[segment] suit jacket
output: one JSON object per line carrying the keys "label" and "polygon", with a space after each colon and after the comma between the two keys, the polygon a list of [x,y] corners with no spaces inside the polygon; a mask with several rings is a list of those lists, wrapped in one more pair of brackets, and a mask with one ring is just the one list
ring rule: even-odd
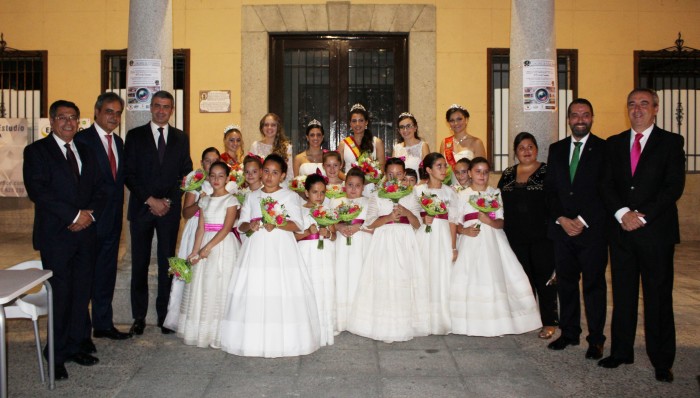
{"label": "suit jacket", "polygon": [[[33,244],[35,249],[54,247],[71,243],[95,234],[94,225],[99,223],[105,203],[104,183],[93,154],[87,146],[79,142],[74,142],[82,164],[80,179],[76,179],[65,156],[52,134],[25,147],[23,170],[25,187],[30,198],[35,204],[35,215],[33,233]],[[94,223],[89,227],[79,232],[72,232],[67,229],[82,208],[93,210]]]}
{"label": "suit jacket", "polygon": [[[600,192],[600,182],[605,166],[605,141],[591,133],[588,138],[580,154],[579,162],[573,182],[571,182],[569,164],[570,149],[572,140],[571,136],[551,144],[547,161],[548,169],[545,181],[545,188],[548,197],[550,218],[548,224],[548,236],[554,240],[564,241],[574,239],[583,243],[604,241],[607,222],[606,211]],[[575,237],[568,236],[564,229],[555,222],[561,216],[573,219],[581,216],[588,225],[581,234]]]}
{"label": "suit jacket", "polygon": [[[683,137],[654,126],[640,157],[634,176],[632,176],[630,155],[631,129],[610,137],[607,141],[607,157],[610,165],[604,174],[602,191],[605,203],[611,216],[609,229],[613,242],[624,238],[638,239],[641,243],[656,244],[674,244],[680,242],[677,202],[683,192],[685,181],[685,158]],[[646,225],[632,232],[626,232],[612,215],[622,207],[628,207],[645,215]]]}
{"label": "suit jacket", "polygon": [[157,148],[149,122],[145,125],[133,129],[128,132],[125,143],[125,182],[131,193],[128,206],[127,219],[132,220],[147,220],[157,217],[150,213],[149,206],[144,203],[151,195],[155,198],[168,198],[172,201],[170,211],[180,212],[180,206],[182,195],[180,188],[181,181],[192,169],[189,146],[189,138],[180,130],[170,126],[169,127],[165,153],[162,165],[159,161]]}
{"label": "suit jacket", "polygon": [[[108,156],[98,132],[93,123],[93,125],[86,129],[77,133],[74,141],[83,143],[89,147],[95,156],[99,170],[103,178],[106,195],[106,205],[102,222],[97,224],[97,231],[98,235],[103,236],[112,231],[116,231],[115,224],[120,224],[123,216],[124,192],[124,144],[122,138],[117,135],[112,134],[116,148],[117,164],[117,174],[115,180],[112,174]],[[121,231],[121,227],[117,230]]]}

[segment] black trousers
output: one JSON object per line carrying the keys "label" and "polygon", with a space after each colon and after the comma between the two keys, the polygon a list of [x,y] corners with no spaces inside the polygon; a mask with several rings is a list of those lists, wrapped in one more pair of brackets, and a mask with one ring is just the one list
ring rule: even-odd
{"label": "black trousers", "polygon": [[547,286],[546,284],[553,274],[555,266],[554,262],[553,245],[550,239],[545,238],[534,243],[519,243],[511,244],[511,247],[527,275],[533,290],[533,294],[536,294],[538,301],[542,324],[545,326],[555,326],[558,324],[557,295],[556,287],[553,285]]}
{"label": "black trousers", "polygon": [[158,287],[157,289],[156,308],[158,319],[158,324],[161,325],[166,316],[172,278],[168,275],[168,258],[175,256],[176,245],[180,220],[180,213],[173,207],[164,217],[150,217],[146,220],[130,220],[132,263],[131,294],[132,314],[134,319],[142,319],[146,317],[148,308],[148,271],[150,260],[153,235],[155,230],[157,238]]}
{"label": "black trousers", "polygon": [[557,289],[560,305],[560,327],[562,331],[562,335],[571,339],[578,339],[582,331],[580,324],[581,315],[579,282],[582,278],[583,298],[588,329],[588,335],[586,339],[589,344],[603,344],[605,340],[604,329],[606,320],[607,288],[605,273],[608,260],[607,245],[605,241],[581,243],[576,239],[555,242],[555,255],[557,278]]}
{"label": "black trousers", "polygon": [[673,261],[675,248],[673,244],[651,244],[634,240],[627,236],[622,241],[613,243],[610,248],[613,291],[612,340],[611,355],[616,358],[626,360],[633,360],[638,311],[639,286],[640,276],[643,291],[644,325],[647,354],[653,366],[659,369],[669,369],[673,366],[676,348],[672,293],[674,273]]}

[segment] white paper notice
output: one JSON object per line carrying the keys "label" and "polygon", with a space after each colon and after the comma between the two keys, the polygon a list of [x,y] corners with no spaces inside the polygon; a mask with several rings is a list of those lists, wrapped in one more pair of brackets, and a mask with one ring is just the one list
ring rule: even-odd
{"label": "white paper notice", "polygon": [[231,98],[230,90],[208,90],[206,91],[200,91],[200,113],[226,113],[230,112]]}
{"label": "white paper notice", "polygon": [[127,69],[127,110],[132,111],[150,111],[150,102],[153,94],[161,89],[161,59],[131,59]]}
{"label": "white paper notice", "polygon": [[546,59],[532,59],[523,61],[523,110],[526,112],[555,112],[557,108],[557,101],[556,64],[554,60]]}

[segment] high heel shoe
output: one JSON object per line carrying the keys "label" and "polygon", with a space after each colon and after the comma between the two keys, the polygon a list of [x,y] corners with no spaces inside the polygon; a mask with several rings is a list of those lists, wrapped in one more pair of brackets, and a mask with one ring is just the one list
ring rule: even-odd
{"label": "high heel shoe", "polygon": [[538,336],[541,339],[549,339],[553,337],[553,336],[556,332],[556,327],[552,326],[544,326],[539,333]]}

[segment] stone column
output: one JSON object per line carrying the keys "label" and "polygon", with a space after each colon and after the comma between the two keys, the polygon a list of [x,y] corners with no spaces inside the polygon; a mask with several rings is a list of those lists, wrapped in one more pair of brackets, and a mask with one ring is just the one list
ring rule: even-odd
{"label": "stone column", "polygon": [[[149,1],[135,0],[130,0],[127,60],[127,74],[129,66],[128,60],[135,59],[161,59],[161,89],[173,93],[173,59],[172,4],[170,0],[153,0]],[[125,217],[123,227],[123,238],[122,242],[125,247],[125,252],[119,263],[119,268],[113,301],[114,317],[115,323],[131,323],[130,301],[129,297],[131,272],[131,241],[128,223]],[[126,111],[125,119],[127,131],[131,129],[145,124],[151,120],[151,115],[149,111]],[[149,274],[149,286],[150,294],[148,318],[148,323],[155,323],[155,276]],[[157,264],[156,255],[156,238],[154,237],[151,256],[151,264]],[[125,215],[130,193],[127,188],[125,202]],[[157,271],[157,266],[153,266],[152,271]]]}
{"label": "stone column", "polygon": [[[510,70],[509,95],[509,144],[511,148],[515,136],[524,130],[531,133],[537,138],[539,149],[539,161],[546,161],[549,145],[558,139],[558,112],[523,112],[523,61],[529,59],[551,59],[556,63],[555,8],[555,0],[511,0]],[[514,156],[509,156],[509,164],[513,163]],[[559,102],[557,92],[557,103]]]}

